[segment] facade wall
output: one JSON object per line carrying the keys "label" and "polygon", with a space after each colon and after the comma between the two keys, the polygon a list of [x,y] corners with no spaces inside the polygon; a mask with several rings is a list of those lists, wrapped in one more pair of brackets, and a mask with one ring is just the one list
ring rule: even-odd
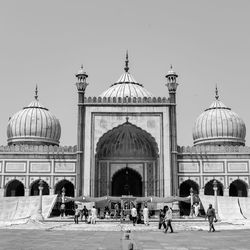
{"label": "facade wall", "polygon": [[[225,147],[207,147],[202,149],[193,147],[183,150],[178,154],[178,179],[179,187],[185,180],[191,180],[198,184],[199,188],[199,193],[204,194],[204,188],[207,183],[212,180],[215,179],[220,182],[223,186],[225,196],[229,196],[229,190],[230,184],[236,180],[239,180],[243,182],[248,190],[248,194],[249,196],[250,176],[250,172],[249,168],[250,160],[250,151],[248,152],[247,147],[231,147],[233,148]],[[239,149],[244,149],[242,153]]]}
{"label": "facade wall", "polygon": [[41,147],[42,150],[39,152],[34,151],[34,148],[32,148],[33,152],[27,152],[23,151],[13,150],[13,147],[5,151],[0,152],[0,197],[5,196],[6,194],[6,188],[9,183],[15,179],[20,181],[24,185],[25,189],[25,194],[26,196],[30,195],[30,190],[33,183],[37,180],[41,179],[47,183],[50,189],[50,194],[54,194],[56,185],[61,181],[65,179],[72,183],[75,187],[76,179],[76,153],[71,150],[73,152],[64,152],[62,149],[56,148],[56,150],[52,152],[46,151],[48,148],[44,151],[44,147]]}
{"label": "facade wall", "polygon": [[126,122],[126,117],[129,117],[129,122],[137,126],[146,131],[154,137],[157,143],[159,152],[159,161],[160,185],[161,195],[171,195],[171,182],[170,159],[169,116],[169,108],[166,104],[156,105],[133,105],[125,104],[123,105],[106,105],[101,106],[95,105],[86,105],[86,115],[85,120],[88,121],[85,125],[85,140],[84,149],[85,147],[84,156],[84,168],[83,185],[84,195],[94,195],[94,185],[93,185],[95,173],[95,160],[96,146],[100,138],[103,134],[117,126]]}

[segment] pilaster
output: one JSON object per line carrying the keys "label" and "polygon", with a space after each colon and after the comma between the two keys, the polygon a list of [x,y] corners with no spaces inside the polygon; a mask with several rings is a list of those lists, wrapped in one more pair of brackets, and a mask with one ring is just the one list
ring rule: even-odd
{"label": "pilaster", "polygon": [[0,197],[4,197],[4,190],[5,192],[4,188],[0,188]]}
{"label": "pilaster", "polygon": [[30,189],[29,188],[25,188],[25,196],[29,196],[30,193]]}
{"label": "pilaster", "polygon": [[228,198],[229,194],[229,188],[224,188],[223,192],[223,196],[227,196]]}

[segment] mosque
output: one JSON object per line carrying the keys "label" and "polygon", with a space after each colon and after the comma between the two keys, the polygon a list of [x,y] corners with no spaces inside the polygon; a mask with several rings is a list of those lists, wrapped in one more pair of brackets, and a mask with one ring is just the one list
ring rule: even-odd
{"label": "mosque", "polygon": [[218,187],[218,195],[247,197],[249,192],[249,176],[250,148],[245,146],[246,129],[243,120],[220,100],[217,89],[211,105],[194,121],[193,138],[193,146],[187,147],[178,146],[176,111],[176,95],[178,83],[178,76],[171,67],[166,76],[166,89],[170,94],[166,97],[157,97],[152,94],[130,74],[128,56],[126,54],[125,68],[120,78],[105,91],[96,97],[86,97],[85,93],[88,85],[87,76],[82,67],[76,75],[76,88],[78,95],[78,102],[76,106],[78,110],[77,131],[77,139],[76,146],[60,146],[61,129],[59,119],[40,103],[36,88],[34,101],[10,118],[7,125],[7,146],[0,146],[0,197],[13,196],[27,196],[38,195],[38,183],[41,178],[44,184],[43,195],[60,194],[64,186],[67,196],[119,196],[123,195],[144,196],[169,196],[173,195],[188,196],[191,186],[196,194],[213,194],[213,181],[217,179]]}

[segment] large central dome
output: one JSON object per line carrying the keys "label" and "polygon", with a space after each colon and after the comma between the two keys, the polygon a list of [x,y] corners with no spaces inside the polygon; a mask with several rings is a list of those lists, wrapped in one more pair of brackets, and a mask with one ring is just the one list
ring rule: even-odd
{"label": "large central dome", "polygon": [[139,84],[129,72],[128,62],[128,53],[126,56],[125,67],[124,69],[125,71],[118,80],[118,81],[111,85],[110,88],[103,92],[100,96],[101,97],[111,98],[115,97],[117,98],[132,97],[142,97],[140,98],[149,97],[153,97],[153,96],[149,91],[144,88],[142,84]]}

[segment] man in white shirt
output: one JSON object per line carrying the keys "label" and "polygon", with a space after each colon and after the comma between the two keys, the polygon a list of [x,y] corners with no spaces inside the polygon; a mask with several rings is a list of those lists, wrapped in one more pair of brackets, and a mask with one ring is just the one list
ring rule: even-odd
{"label": "man in white shirt", "polygon": [[133,206],[131,210],[131,214],[134,227],[136,222],[137,216],[137,211],[134,205]]}
{"label": "man in white shirt", "polygon": [[149,224],[149,211],[146,204],[145,206],[144,204],[143,213],[144,224],[148,226]]}
{"label": "man in white shirt", "polygon": [[95,224],[96,223],[97,215],[97,211],[94,205],[91,210],[91,224]]}

